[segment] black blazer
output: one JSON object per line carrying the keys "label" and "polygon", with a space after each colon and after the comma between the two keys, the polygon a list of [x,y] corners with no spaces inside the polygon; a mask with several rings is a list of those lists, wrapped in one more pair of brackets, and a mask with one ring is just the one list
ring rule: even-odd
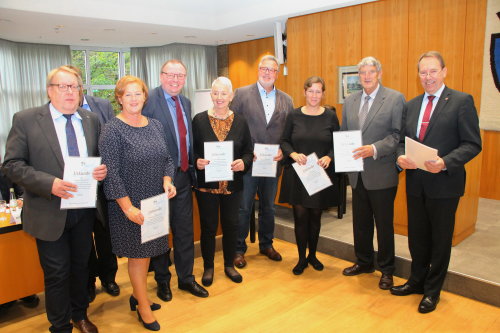
{"label": "black blazer", "polygon": [[[418,169],[406,169],[406,186],[407,194],[418,196],[424,195],[430,198],[448,198],[459,197],[464,194],[466,173],[464,165],[482,151],[478,117],[472,96],[468,94],[445,87],[433,112],[424,139],[422,143],[438,150],[438,156],[444,160],[447,169],[436,174]],[[404,129],[398,149],[398,156],[404,154],[404,141],[405,135],[418,141],[416,136],[418,120],[424,95],[420,95],[408,102],[404,117]]]}
{"label": "black blazer", "polygon": [[[234,172],[234,181],[229,181],[228,186],[228,191],[237,191],[243,189],[243,174],[246,173],[251,166],[253,159],[252,141],[249,129],[244,117],[235,113],[231,128],[227,136],[224,141],[233,141],[233,154],[234,160],[238,159],[242,159],[244,163],[244,170],[241,172]],[[194,137],[194,165],[197,160],[204,157],[204,142],[219,141],[212,128],[209,120],[208,111],[197,114],[194,118],[192,125]],[[211,188],[216,189],[220,186],[218,182],[205,182],[205,171],[196,169],[197,179],[197,188]]]}

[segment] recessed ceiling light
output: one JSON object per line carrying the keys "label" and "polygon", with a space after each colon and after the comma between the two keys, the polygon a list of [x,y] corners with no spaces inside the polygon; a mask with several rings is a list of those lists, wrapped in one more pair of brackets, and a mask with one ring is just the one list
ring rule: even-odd
{"label": "recessed ceiling light", "polygon": [[4,19],[0,18],[0,22],[12,23],[10,22],[13,22],[9,19]]}
{"label": "recessed ceiling light", "polygon": [[84,41],[90,41],[90,39],[88,38],[82,38],[79,40]]}
{"label": "recessed ceiling light", "polygon": [[56,24],[55,29],[59,29],[64,28],[64,25],[57,25]]}
{"label": "recessed ceiling light", "polygon": [[255,35],[253,34],[246,34],[246,37],[255,37]]}
{"label": "recessed ceiling light", "polygon": [[184,36],[184,38],[188,39],[192,39],[197,37],[193,35],[186,35],[188,36]]}
{"label": "recessed ceiling light", "polygon": [[157,35],[159,33],[155,32],[152,32],[149,34],[153,35]]}
{"label": "recessed ceiling light", "polygon": [[106,31],[116,31],[116,29],[112,28],[106,28],[102,30]]}

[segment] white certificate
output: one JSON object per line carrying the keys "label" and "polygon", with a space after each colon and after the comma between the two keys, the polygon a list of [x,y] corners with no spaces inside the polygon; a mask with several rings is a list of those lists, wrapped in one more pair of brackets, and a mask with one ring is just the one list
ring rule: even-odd
{"label": "white certificate", "polygon": [[408,137],[405,137],[405,155],[409,158],[416,163],[417,167],[423,170],[428,171],[424,163],[427,161],[438,160],[437,149],[432,148],[422,144],[419,142],[412,139]]}
{"label": "white certificate", "polygon": [[332,185],[332,183],[326,172],[322,167],[317,164],[318,160],[316,153],[313,153],[307,156],[307,161],[305,165],[300,165],[297,163],[293,163],[292,165],[307,191],[310,196]]}
{"label": "white certificate", "polygon": [[96,208],[97,188],[97,180],[93,178],[92,174],[94,169],[101,164],[101,157],[68,157],[65,161],[64,173],[63,180],[70,182],[77,185],[77,192],[70,192],[74,197],[67,199],[61,199],[61,209],[69,209],[92,208]]}
{"label": "white certificate", "polygon": [[141,226],[141,243],[144,243],[166,235],[169,233],[169,200],[166,193],[161,194],[147,199],[141,200],[140,209],[144,217],[144,222]]}
{"label": "white certificate", "polygon": [[256,143],[254,146],[254,154],[256,157],[255,161],[253,161],[252,170],[252,176],[257,177],[276,177],[277,165],[277,161],[274,161],[274,157],[278,154],[279,145],[275,144],[260,144]]}
{"label": "white certificate", "polygon": [[335,168],[335,172],[356,172],[364,170],[363,163],[363,158],[358,158],[356,161],[353,157],[353,150],[362,146],[362,136],[361,131],[357,130],[358,131],[345,131],[333,132],[334,158]]}
{"label": "white certificate", "polygon": [[233,172],[231,169],[231,164],[233,161],[233,141],[217,141],[215,142],[204,142],[204,159],[209,160],[209,164],[205,166],[205,182],[229,181],[233,180]]}

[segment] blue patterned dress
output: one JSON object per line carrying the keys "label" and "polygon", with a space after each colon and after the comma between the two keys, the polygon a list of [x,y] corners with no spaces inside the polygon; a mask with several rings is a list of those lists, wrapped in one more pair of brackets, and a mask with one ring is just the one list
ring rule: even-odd
{"label": "blue patterned dress", "polygon": [[100,137],[99,148],[103,164],[107,165],[108,173],[104,183],[104,192],[108,201],[109,224],[113,251],[116,255],[131,258],[140,258],[153,257],[168,252],[168,237],[166,236],[141,244],[141,233],[140,226],[127,218],[117,203],[116,199],[129,196],[134,206],[140,209],[140,200],[148,198],[163,193],[163,176],[169,176],[173,179],[175,168],[166,145],[163,128],[160,122],[154,119],[148,118],[148,125],[141,127],[133,127],[115,117],[105,125]]}

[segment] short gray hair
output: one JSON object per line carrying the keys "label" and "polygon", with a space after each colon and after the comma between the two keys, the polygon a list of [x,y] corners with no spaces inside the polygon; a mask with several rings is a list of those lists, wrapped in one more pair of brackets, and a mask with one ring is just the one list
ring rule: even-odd
{"label": "short gray hair", "polygon": [[261,58],[258,66],[261,67],[264,61],[269,60],[275,62],[277,66],[278,72],[279,70],[280,65],[278,61],[278,60],[275,56],[271,55],[266,55]]}
{"label": "short gray hair", "polygon": [[370,56],[362,59],[357,65],[358,71],[364,66],[375,66],[377,70],[377,72],[380,72],[382,70],[382,66],[379,60],[378,60],[374,57]]}
{"label": "short gray hair", "polygon": [[216,78],[213,82],[211,87],[213,88],[214,86],[218,84],[223,86],[227,88],[231,92],[233,92],[232,87],[232,83],[230,79],[226,77],[221,76],[221,77]]}

